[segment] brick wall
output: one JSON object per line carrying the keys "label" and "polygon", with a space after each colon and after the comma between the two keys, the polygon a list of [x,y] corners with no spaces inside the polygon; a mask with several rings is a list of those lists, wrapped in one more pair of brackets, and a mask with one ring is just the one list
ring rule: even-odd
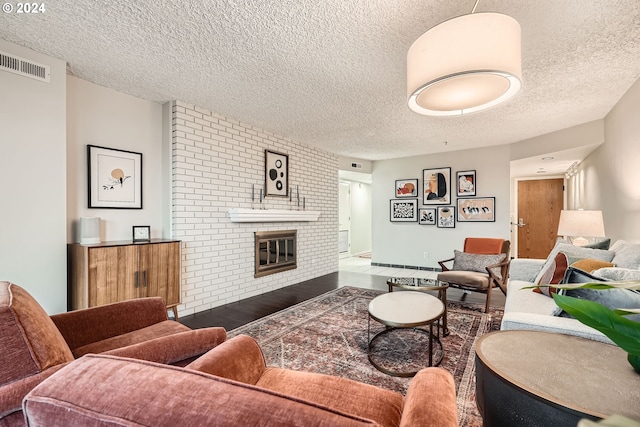
{"label": "brick wall", "polygon": [[[182,316],[287,286],[333,272],[338,270],[338,160],[337,156],[273,134],[195,106],[178,101],[172,104],[172,219],[173,237],[183,241],[182,260],[182,304],[179,308]],[[234,207],[259,208],[258,191],[264,184],[264,149],[268,149],[289,155],[289,183],[293,188],[293,202],[281,197],[266,197],[262,207],[269,209],[287,209],[296,207],[296,186],[299,186],[300,198],[306,197],[306,209],[321,212],[318,222],[230,223],[228,209]],[[254,231],[298,229],[297,269],[254,279]],[[255,189],[255,201],[250,200],[252,184]]]}

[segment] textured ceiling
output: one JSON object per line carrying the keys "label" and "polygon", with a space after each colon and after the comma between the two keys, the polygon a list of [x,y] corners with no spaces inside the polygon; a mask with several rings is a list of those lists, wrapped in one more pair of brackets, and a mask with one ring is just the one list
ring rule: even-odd
{"label": "textured ceiling", "polygon": [[46,13],[32,15],[0,14],[0,38],[67,61],[70,72],[91,82],[152,101],[183,100],[283,136],[339,154],[373,160],[384,159],[514,142],[604,117],[640,75],[640,0],[481,0],[476,12],[493,11],[508,14],[520,22],[522,30],[523,89],[514,99],[491,110],[459,118],[430,118],[411,112],[406,105],[406,51],[415,39],[429,28],[449,18],[471,12],[474,0],[234,0],[183,1],[179,0],[95,1],[62,0],[46,3]]}

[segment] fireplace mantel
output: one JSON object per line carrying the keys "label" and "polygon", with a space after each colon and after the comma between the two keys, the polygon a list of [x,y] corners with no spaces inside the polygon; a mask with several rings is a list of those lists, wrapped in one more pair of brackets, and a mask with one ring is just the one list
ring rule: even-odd
{"label": "fireplace mantel", "polygon": [[264,209],[230,208],[228,212],[231,222],[300,222],[317,221],[320,215],[320,211],[294,210]]}

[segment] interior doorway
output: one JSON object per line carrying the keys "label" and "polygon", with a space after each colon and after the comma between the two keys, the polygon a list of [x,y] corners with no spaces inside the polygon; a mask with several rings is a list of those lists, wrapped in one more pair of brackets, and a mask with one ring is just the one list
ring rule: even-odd
{"label": "interior doorway", "polygon": [[343,258],[351,256],[350,246],[351,248],[351,183],[347,181],[339,181],[339,231],[338,229],[339,236],[339,257]]}
{"label": "interior doorway", "polygon": [[547,179],[523,180],[517,181],[517,218],[513,226],[517,228],[517,258],[533,258],[542,259],[546,258],[556,243],[560,213],[564,206],[564,178],[559,178]]}

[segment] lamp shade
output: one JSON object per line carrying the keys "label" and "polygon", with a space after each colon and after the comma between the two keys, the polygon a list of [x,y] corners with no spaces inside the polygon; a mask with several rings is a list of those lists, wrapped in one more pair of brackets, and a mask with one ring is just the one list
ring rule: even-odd
{"label": "lamp shade", "polygon": [[560,216],[558,231],[558,236],[587,237],[605,237],[605,233],[602,212],[603,211],[597,210],[590,211],[586,210],[562,210]]}
{"label": "lamp shade", "polygon": [[408,50],[407,59],[407,85],[408,105],[414,111],[421,114],[437,116],[462,115],[486,109],[505,101],[515,95],[521,87],[521,31],[519,23],[510,16],[497,13],[473,13],[448,20],[430,29],[416,40]]}

